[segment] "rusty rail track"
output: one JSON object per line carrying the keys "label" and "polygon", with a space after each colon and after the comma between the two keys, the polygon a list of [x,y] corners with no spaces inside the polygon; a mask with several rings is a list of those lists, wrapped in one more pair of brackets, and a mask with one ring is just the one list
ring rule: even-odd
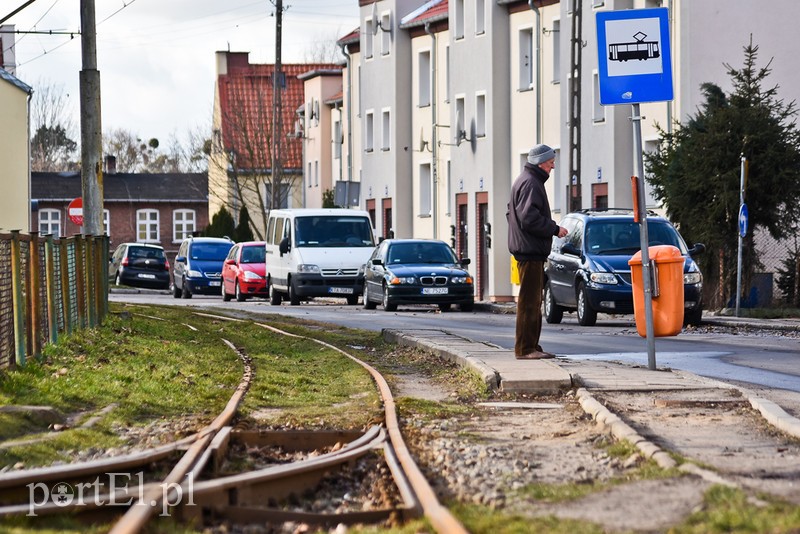
{"label": "rusty rail track", "polygon": [[[168,510],[184,521],[228,521],[232,523],[300,521],[320,525],[376,523],[392,519],[401,521],[424,515],[438,533],[467,533],[454,516],[440,503],[403,441],[392,393],[382,375],[373,367],[329,343],[255,322],[257,326],[285,336],[309,339],[341,354],[362,366],[370,373],[382,398],[385,415],[384,426],[373,426],[361,435],[339,432],[286,431],[264,432],[235,431],[230,424],[254,376],[249,361],[231,342],[223,340],[245,364],[242,379],[224,409],[211,423],[195,434],[167,445],[119,457],[54,467],[0,474],[0,498],[21,493],[31,484],[89,479],[109,473],[119,473],[165,461],[181,450],[185,452],[164,478],[141,485],[134,500],[127,487],[103,494],[93,501],[67,504],[52,502],[36,506],[36,515],[59,514],[68,512],[108,517],[110,504],[129,504],[112,515],[118,518],[110,532],[115,534],[140,532],[156,512]],[[263,506],[268,502],[313,488],[325,474],[369,455],[378,455],[390,470],[399,498],[400,504],[370,510],[329,513],[285,510]],[[215,471],[232,441],[254,446],[272,443],[319,448],[347,441],[341,448],[307,459],[208,480],[201,479],[207,471]],[[0,505],[0,518],[29,514],[31,502]],[[221,315],[196,313],[196,315],[227,321],[250,322]]]}

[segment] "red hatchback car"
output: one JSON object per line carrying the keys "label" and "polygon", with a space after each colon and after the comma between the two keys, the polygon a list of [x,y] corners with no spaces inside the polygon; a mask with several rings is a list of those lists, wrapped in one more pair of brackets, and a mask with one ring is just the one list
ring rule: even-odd
{"label": "red hatchback car", "polygon": [[221,290],[224,301],[229,301],[234,295],[237,301],[241,302],[252,296],[267,298],[269,291],[265,274],[265,243],[261,241],[250,241],[234,244],[224,262],[222,273],[222,283]]}

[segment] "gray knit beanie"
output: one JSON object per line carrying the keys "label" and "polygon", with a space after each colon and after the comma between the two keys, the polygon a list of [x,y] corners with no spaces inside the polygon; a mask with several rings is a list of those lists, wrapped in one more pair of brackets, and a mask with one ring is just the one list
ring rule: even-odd
{"label": "gray knit beanie", "polygon": [[550,147],[544,144],[538,144],[530,150],[527,158],[528,162],[534,165],[540,164],[555,158],[555,151]]}

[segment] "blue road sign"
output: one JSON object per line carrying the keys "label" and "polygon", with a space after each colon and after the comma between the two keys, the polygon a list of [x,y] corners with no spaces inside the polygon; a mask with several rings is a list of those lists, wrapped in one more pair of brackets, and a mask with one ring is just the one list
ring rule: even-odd
{"label": "blue road sign", "polygon": [[629,104],[647,102],[668,101],[673,99],[671,56],[667,8],[652,8],[615,11],[599,11],[596,16],[598,47],[598,64],[600,99],[601,105]]}
{"label": "blue road sign", "polygon": [[743,238],[747,235],[748,223],[748,210],[746,204],[742,203],[740,207],[738,219],[739,235]]}

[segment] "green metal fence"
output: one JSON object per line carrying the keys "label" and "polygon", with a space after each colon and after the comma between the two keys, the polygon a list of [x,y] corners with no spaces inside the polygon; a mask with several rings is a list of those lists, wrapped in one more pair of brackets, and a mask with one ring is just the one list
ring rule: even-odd
{"label": "green metal fence", "polygon": [[39,236],[37,232],[26,235],[14,230],[9,234],[0,234],[0,370],[24,365],[33,358],[41,358],[43,345],[57,343],[59,334],[72,332],[77,329],[90,328],[101,324],[108,311],[108,286],[107,267],[109,243],[107,236],[78,236],[57,239],[52,236]]}

